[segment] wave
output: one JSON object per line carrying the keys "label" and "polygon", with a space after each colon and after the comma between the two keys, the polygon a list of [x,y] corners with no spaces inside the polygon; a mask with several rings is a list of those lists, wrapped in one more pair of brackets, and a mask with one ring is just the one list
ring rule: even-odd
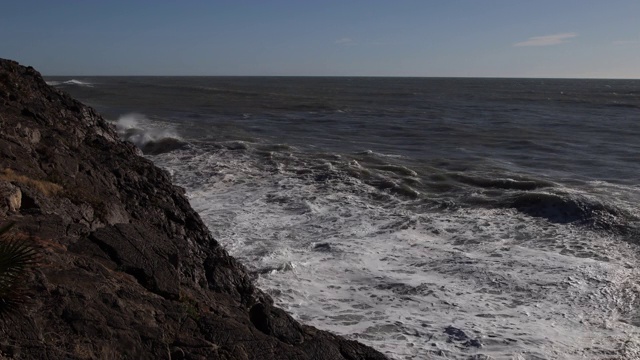
{"label": "wave", "polygon": [[541,180],[527,179],[496,178],[495,179],[464,175],[460,174],[453,174],[452,178],[462,183],[483,188],[487,188],[511,190],[534,190],[553,186],[554,184],[550,182]]}
{"label": "wave", "polygon": [[456,173],[448,176],[456,182],[482,189],[471,189],[472,193],[466,192],[461,202],[473,207],[494,207],[512,209],[532,217],[544,219],[555,224],[579,226],[625,236],[636,234],[639,230],[640,219],[637,213],[627,207],[624,202],[616,203],[609,193],[598,192],[585,188],[571,190],[563,187],[559,184],[544,180],[525,177],[505,178],[492,178]]}
{"label": "wave", "polygon": [[319,102],[309,102],[311,103],[287,104],[286,106],[282,105],[276,105],[266,104],[265,108],[277,110],[284,110],[296,112],[296,111],[305,112],[336,112],[342,110],[331,104]]}
{"label": "wave", "polygon": [[95,85],[92,83],[75,79],[69,79],[71,80],[63,81],[46,81],[47,84],[51,86],[77,86],[88,87],[92,87]]}
{"label": "wave", "polygon": [[278,272],[291,271],[295,269],[296,268],[296,264],[290,261],[289,261],[279,264],[266,266],[255,270],[255,271],[252,272],[255,274],[261,274],[263,275],[268,274],[272,274]]}
{"label": "wave", "polygon": [[636,109],[640,109],[640,106],[636,104],[622,103],[610,103],[606,104],[607,107],[618,108],[625,108]]}
{"label": "wave", "polygon": [[353,155],[362,156],[368,159],[369,160],[376,160],[380,161],[381,159],[388,158],[398,159],[403,157],[402,155],[392,154],[386,154],[378,152],[371,150],[365,150],[363,151],[357,152]]}
{"label": "wave", "polygon": [[619,234],[629,234],[638,230],[632,225],[639,220],[631,214],[613,205],[576,194],[540,192],[530,192],[513,195],[505,205],[530,216],[543,218],[553,223],[584,225],[592,228],[609,231]]}
{"label": "wave", "polygon": [[[338,157],[327,154],[310,156],[276,144],[268,149],[256,143],[246,151],[227,151],[216,146],[204,150],[195,142],[188,151],[165,154],[156,158],[176,175],[176,181],[187,190],[193,205],[229,251],[247,263],[253,277],[280,304],[301,318],[333,326],[332,330],[357,336],[394,349],[404,349],[409,342],[417,349],[431,348],[432,337],[444,344],[462,338],[470,331],[454,328],[465,315],[474,326],[487,329],[482,336],[483,341],[505,342],[506,337],[524,346],[538,347],[543,342],[532,335],[517,335],[495,321],[507,317],[521,328],[534,324],[544,330],[554,328],[564,317],[553,318],[559,309],[576,309],[569,318],[588,312],[599,301],[603,286],[614,286],[612,279],[619,279],[617,243],[606,233],[564,226],[551,226],[545,221],[515,213],[512,206],[533,215],[551,217],[552,206],[557,213],[568,212],[555,221],[579,221],[596,217],[598,208],[591,198],[562,194],[545,194],[561,187],[558,183],[550,189],[520,190],[532,186],[509,182],[490,184],[491,192],[498,185],[505,206],[496,210],[483,207],[434,209],[389,193],[397,192],[407,171],[398,164],[380,169],[363,166],[348,154]],[[604,296],[618,297],[617,288],[607,288]],[[424,353],[410,355],[396,351],[404,357],[428,358]],[[435,310],[419,313],[426,303],[431,303]],[[263,150],[272,150],[272,156],[265,162]],[[600,266],[602,259],[612,259],[612,265]],[[580,281],[581,287],[569,286],[568,281]],[[599,209],[617,215],[617,208]],[[602,319],[608,309],[593,314]],[[403,329],[395,325],[398,318],[403,319]],[[580,327],[575,330],[589,333],[593,329]],[[523,306],[529,309],[525,317],[519,311]],[[576,327],[572,321],[565,321],[567,328]],[[479,297],[483,302],[483,308],[476,307]],[[528,178],[512,176],[524,183]],[[442,175],[441,181],[451,180],[449,176]]]}
{"label": "wave", "polygon": [[139,123],[144,122],[148,123],[148,119],[142,115],[138,114],[127,114],[120,117],[115,124],[118,133],[121,138],[134,144],[141,149],[144,154],[155,155],[185,148],[189,145],[181,139],[178,135],[174,133],[172,129],[156,129],[152,128],[144,129],[140,127]]}
{"label": "wave", "polygon": [[382,165],[374,165],[371,167],[380,170],[392,172],[397,174],[402,175],[413,177],[417,177],[418,175],[415,171],[401,165],[386,164]]}

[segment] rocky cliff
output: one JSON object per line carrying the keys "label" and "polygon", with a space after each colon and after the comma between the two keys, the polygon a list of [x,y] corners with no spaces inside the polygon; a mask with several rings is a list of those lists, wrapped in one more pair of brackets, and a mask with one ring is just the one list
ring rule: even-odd
{"label": "rocky cliff", "polygon": [[37,266],[25,284],[29,298],[17,314],[0,321],[0,358],[37,359],[384,359],[383,355],[363,345],[299,323],[273,304],[269,297],[254,287],[245,269],[214,240],[199,217],[190,206],[182,189],[171,184],[168,174],[143,157],[133,145],[120,141],[111,125],[93,110],[46,84],[37,71],[8,60],[0,60],[0,225],[16,221],[15,234],[28,237],[41,253]]}

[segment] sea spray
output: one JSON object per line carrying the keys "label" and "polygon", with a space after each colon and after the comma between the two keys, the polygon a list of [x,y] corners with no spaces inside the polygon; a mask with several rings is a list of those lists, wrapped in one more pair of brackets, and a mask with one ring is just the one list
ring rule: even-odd
{"label": "sea spray", "polygon": [[121,138],[134,144],[147,154],[157,154],[183,148],[187,145],[176,133],[172,128],[166,128],[152,127],[149,120],[142,114],[131,113],[120,116],[115,123],[116,128],[118,133]]}

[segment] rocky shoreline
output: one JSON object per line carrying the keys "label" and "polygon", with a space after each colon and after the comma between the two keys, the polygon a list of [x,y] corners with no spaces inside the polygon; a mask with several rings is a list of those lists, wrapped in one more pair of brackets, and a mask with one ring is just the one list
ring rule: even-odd
{"label": "rocky shoreline", "polygon": [[28,236],[41,253],[39,264],[26,283],[29,296],[21,312],[0,322],[0,358],[39,359],[386,359],[382,354],[359,343],[298,323],[282,310],[274,306],[270,297],[254,287],[244,267],[227,253],[212,237],[198,215],[190,206],[182,189],[171,184],[168,174],[143,157],[134,145],[119,140],[114,128],[92,109],[47,85],[37,71],[9,60],[0,59],[0,223],[16,222],[14,233]]}

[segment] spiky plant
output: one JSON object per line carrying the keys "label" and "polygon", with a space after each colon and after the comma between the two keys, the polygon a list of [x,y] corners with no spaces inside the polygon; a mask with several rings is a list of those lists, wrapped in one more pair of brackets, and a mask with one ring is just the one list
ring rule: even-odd
{"label": "spiky plant", "polygon": [[8,231],[15,225],[11,223],[0,228],[0,318],[3,318],[17,310],[21,304],[25,302],[27,298],[23,288],[23,282],[36,262],[37,252],[35,248],[30,244],[20,239],[7,236]]}

